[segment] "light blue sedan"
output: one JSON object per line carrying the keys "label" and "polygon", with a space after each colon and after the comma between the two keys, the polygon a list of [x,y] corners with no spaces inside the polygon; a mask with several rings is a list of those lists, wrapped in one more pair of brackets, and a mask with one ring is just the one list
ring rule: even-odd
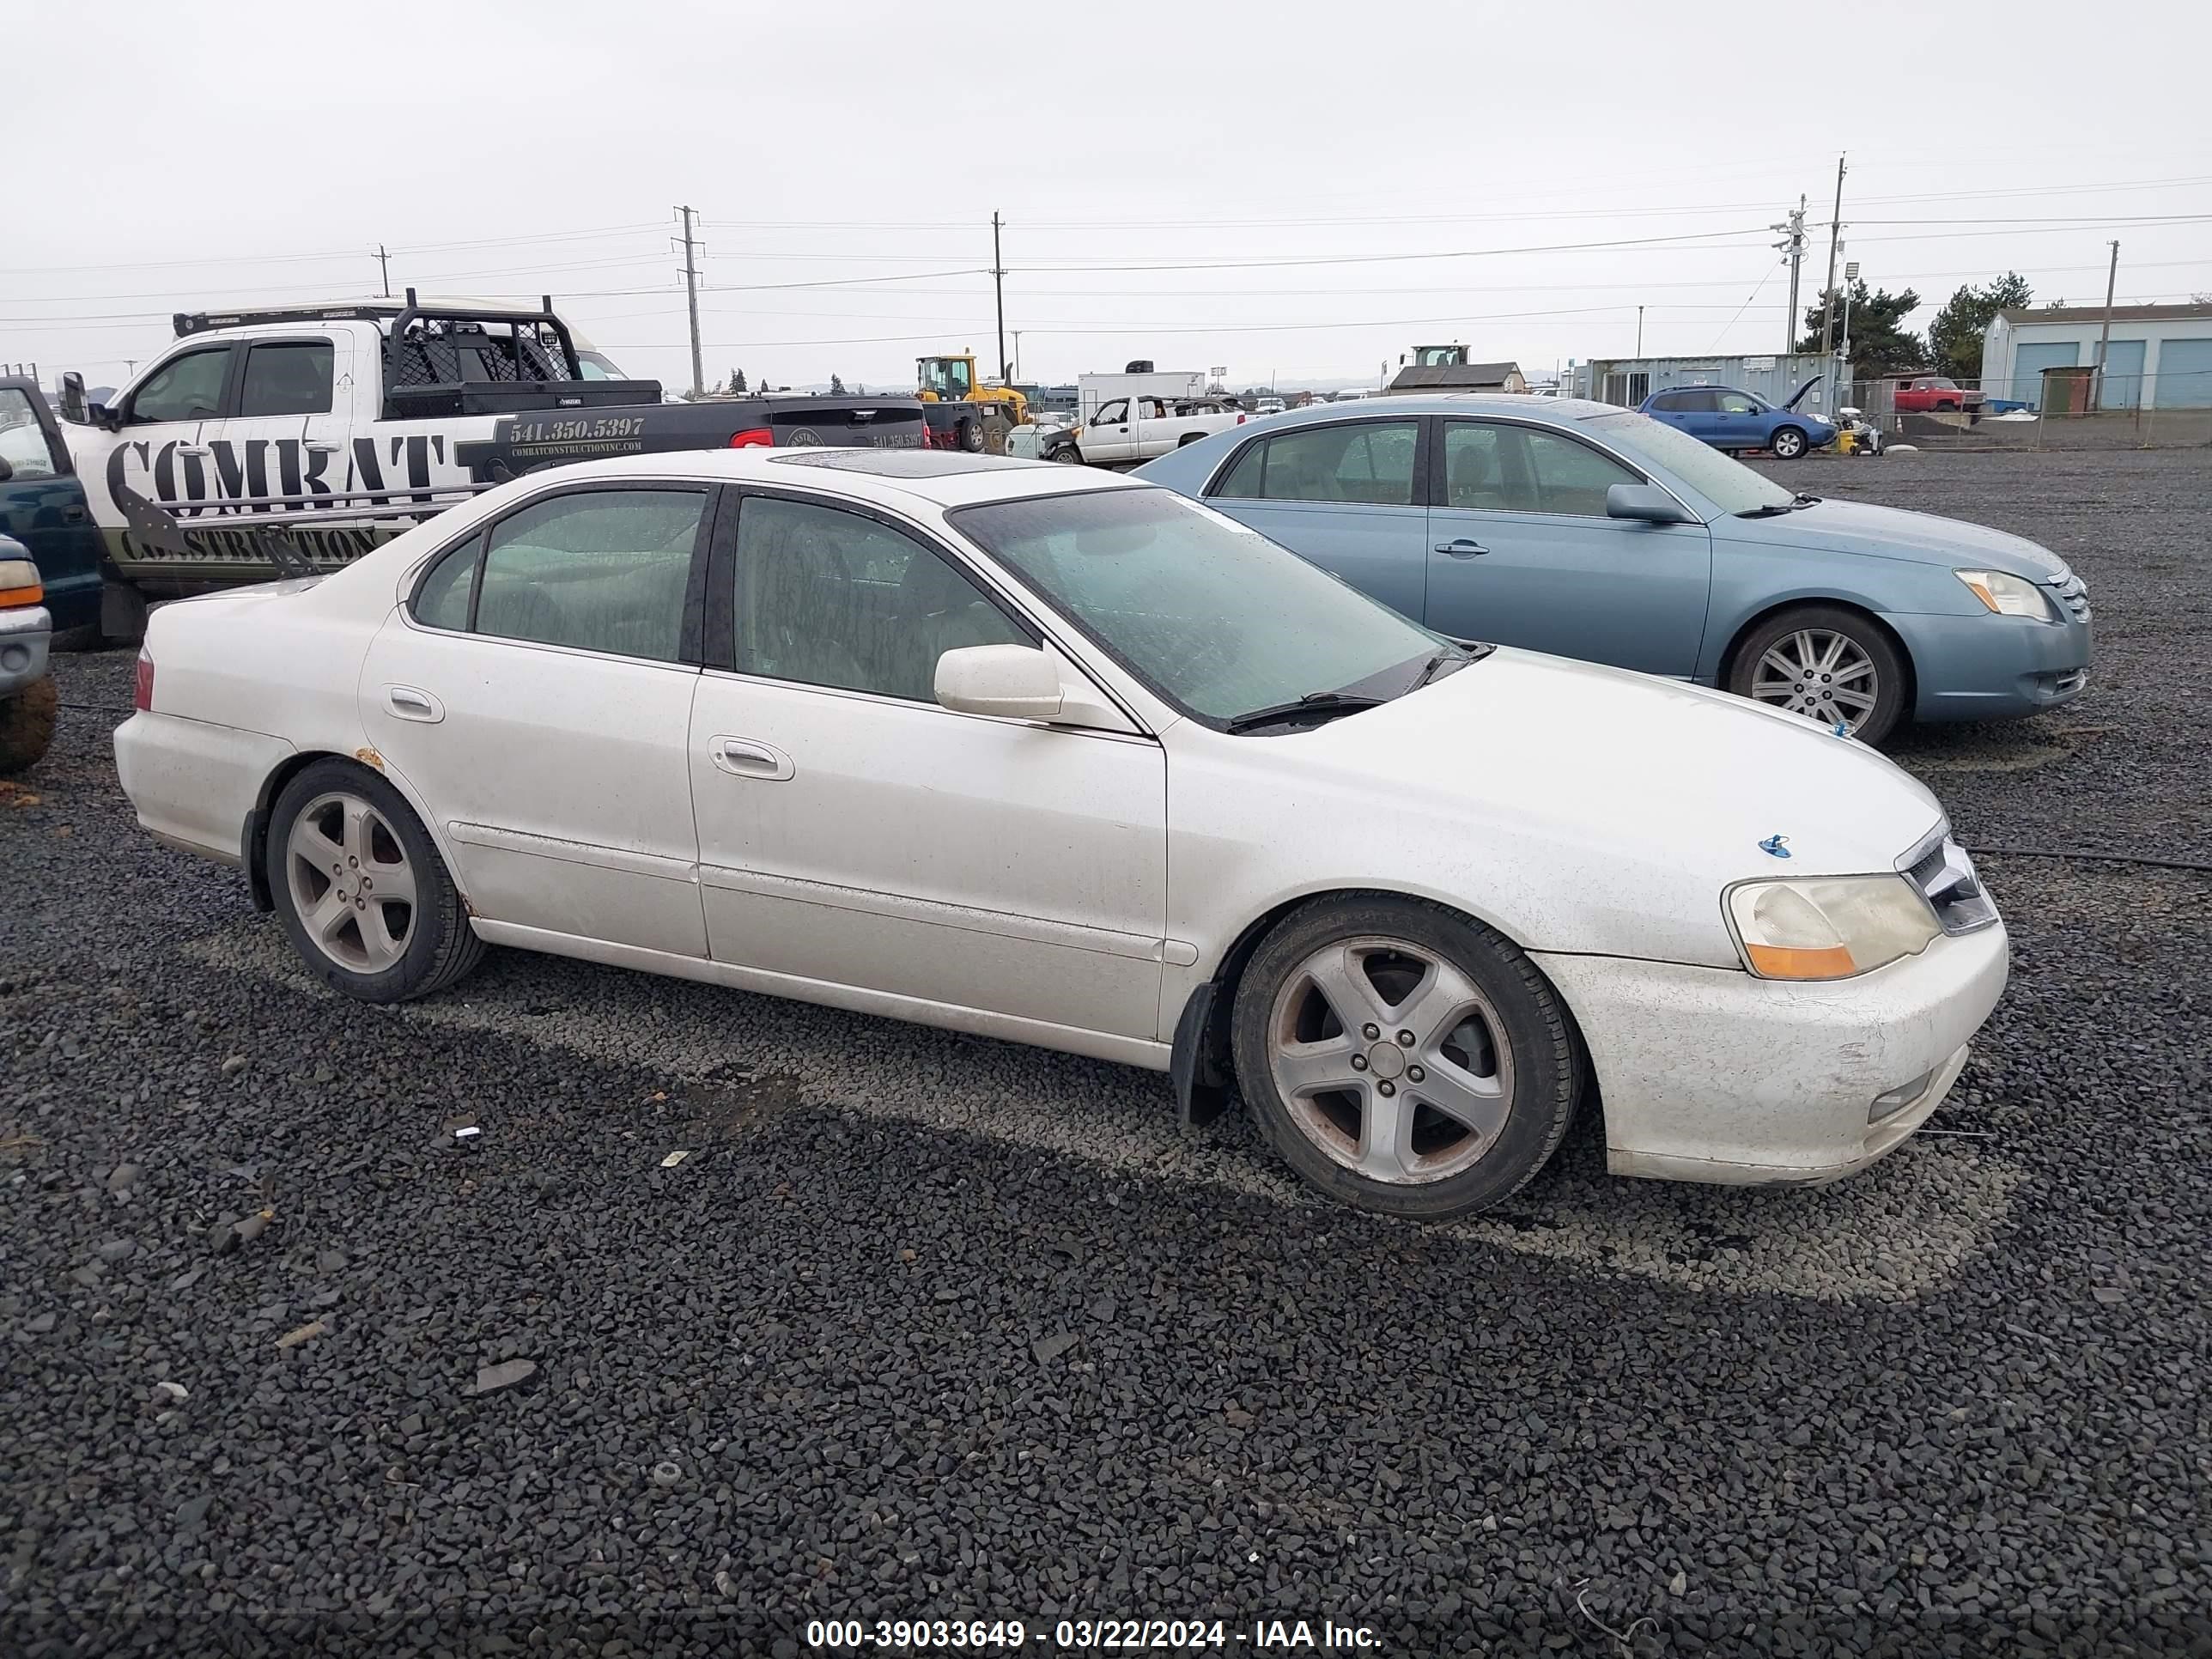
{"label": "light blue sedan", "polygon": [[2084,584],[2055,553],[1996,529],[1896,509],[1792,493],[1686,433],[1629,410],[1581,400],[1474,395],[1395,398],[1302,410],[1236,428],[1146,464],[1138,476],[1202,501],[1290,548],[1439,633],[1574,657],[1720,688],[1881,741],[1900,720],[1990,720],[2029,715],[2069,700],[2084,689],[2093,652],[2091,612]]}

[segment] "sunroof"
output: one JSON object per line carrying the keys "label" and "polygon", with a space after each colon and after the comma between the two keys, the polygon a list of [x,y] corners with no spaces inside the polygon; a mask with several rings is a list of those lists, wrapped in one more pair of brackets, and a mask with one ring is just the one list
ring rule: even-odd
{"label": "sunroof", "polygon": [[777,453],[769,459],[781,464],[817,466],[888,477],[913,478],[938,477],[998,469],[1033,467],[1045,463],[965,452],[915,449],[860,449],[803,448]]}

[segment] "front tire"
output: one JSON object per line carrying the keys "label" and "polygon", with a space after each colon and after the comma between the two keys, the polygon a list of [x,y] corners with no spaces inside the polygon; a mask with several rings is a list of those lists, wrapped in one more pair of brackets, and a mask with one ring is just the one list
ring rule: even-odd
{"label": "front tire", "polygon": [[1800,458],[1805,453],[1808,445],[1806,434],[1801,429],[1792,427],[1783,427],[1773,432],[1770,441],[1771,451],[1777,459],[1791,460]]}
{"label": "front tire", "polygon": [[1079,465],[1083,464],[1083,458],[1078,446],[1072,442],[1063,444],[1052,451],[1047,459],[1054,463]]}
{"label": "front tire", "polygon": [[1525,956],[1491,929],[1437,905],[1380,896],[1319,901],[1290,915],[1262,941],[1241,977],[1232,1012],[1232,1047],[1240,1090],[1269,1144],[1309,1186],[1359,1209],[1421,1220],[1439,1220],[1485,1209],[1512,1195],[1541,1169],[1564,1138],[1579,1095],[1580,1066],[1564,1006]]}
{"label": "front tire", "polygon": [[1761,623],[1742,640],[1735,654],[1726,689],[1735,694],[1832,726],[1840,719],[1852,736],[1872,745],[1887,738],[1905,713],[1908,678],[1904,658],[1886,632],[1864,614],[1838,606],[1808,605],[1782,611]]}
{"label": "front tire", "polygon": [[57,684],[52,676],[47,674],[13,696],[0,699],[0,775],[11,775],[33,766],[48,750],[55,727],[58,704]]}
{"label": "front tire", "polygon": [[333,758],[311,763],[286,784],[271,810],[264,859],[269,889],[287,934],[308,969],[331,988],[362,1001],[386,1005],[429,994],[461,978],[481,961],[485,947],[470,926],[465,904],[427,831],[397,788],[368,768]]}

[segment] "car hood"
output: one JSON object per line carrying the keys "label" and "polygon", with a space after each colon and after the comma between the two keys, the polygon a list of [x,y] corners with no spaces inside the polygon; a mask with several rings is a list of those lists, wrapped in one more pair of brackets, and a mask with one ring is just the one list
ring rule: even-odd
{"label": "car hood", "polygon": [[1987,566],[2043,582],[2065,575],[2068,567],[2060,556],[2023,538],[1989,527],[1924,514],[1856,501],[1825,499],[1814,506],[1768,519],[1733,520],[1728,533],[1731,540],[1878,556],[1951,567]]}
{"label": "car hood", "polygon": [[1785,410],[1795,410],[1802,398],[1826,378],[1824,374],[1815,374],[1806,380],[1796,390],[1782,406]]}
{"label": "car hood", "polygon": [[[1556,902],[1566,883],[1577,920],[1526,941],[1534,946],[1735,967],[1739,963],[1720,911],[1723,888],[1745,878],[1888,872],[1944,818],[1939,802],[1919,783],[1876,751],[1810,721],[1696,686],[1537,653],[1502,647],[1414,694],[1291,737],[1248,740],[1295,748],[1299,761],[1330,775],[1336,793],[1399,807],[1369,821],[1373,854],[1428,870],[1438,891],[1499,915],[1522,908],[1508,882]],[[1765,851],[1760,843],[1779,836],[1787,858]]]}

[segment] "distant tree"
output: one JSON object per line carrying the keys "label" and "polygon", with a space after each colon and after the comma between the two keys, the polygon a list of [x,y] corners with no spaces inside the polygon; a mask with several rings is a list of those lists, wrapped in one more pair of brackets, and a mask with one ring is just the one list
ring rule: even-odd
{"label": "distant tree", "polygon": [[[1884,290],[1870,290],[1863,280],[1850,289],[1850,343],[1851,363],[1862,372],[1875,377],[1911,372],[1926,368],[1929,357],[1922,338],[1903,328],[1903,319],[1921,304],[1917,293],[1909,289],[1894,295]],[[1826,295],[1825,290],[1807,309],[1804,318],[1806,334],[1795,349],[1801,353],[1818,353],[1821,346],[1821,328]],[[1844,309],[1839,295],[1834,315],[1832,349],[1841,349]]]}
{"label": "distant tree", "polygon": [[830,377],[829,395],[836,396],[846,395],[846,389],[841,377],[834,372]]}
{"label": "distant tree", "polygon": [[748,391],[746,377],[742,369],[732,369],[730,383],[730,389],[732,394],[743,395]]}
{"label": "distant tree", "polygon": [[2029,283],[2016,272],[2010,271],[1983,286],[1960,285],[1929,326],[1928,340],[1934,367],[1957,379],[1978,378],[1982,373],[1984,336],[1999,309],[2027,307],[2033,295]]}

